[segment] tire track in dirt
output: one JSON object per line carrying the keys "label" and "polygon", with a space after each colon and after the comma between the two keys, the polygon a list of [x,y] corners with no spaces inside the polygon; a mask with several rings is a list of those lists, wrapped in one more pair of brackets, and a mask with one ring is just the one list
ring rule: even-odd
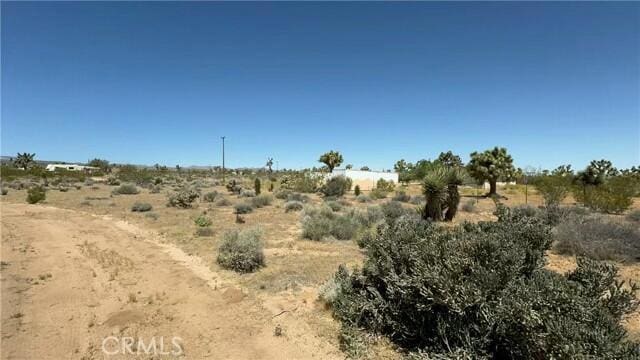
{"label": "tire track in dirt", "polygon": [[[2,236],[2,269],[0,273],[2,297],[1,359],[32,359],[151,358],[144,350],[152,338],[164,337],[164,351],[176,350],[169,339],[176,336],[184,358],[239,359],[295,359],[318,358],[327,359],[344,357],[336,348],[319,338],[293,317],[288,321],[295,336],[274,336],[275,321],[269,307],[265,307],[257,295],[244,293],[229,279],[213,272],[200,260],[161,240],[156,234],[122,221],[75,211],[42,206],[3,203],[1,208]],[[127,337],[136,338],[131,347],[133,354],[106,356],[102,349],[103,339],[115,336],[107,348],[112,351]]]}

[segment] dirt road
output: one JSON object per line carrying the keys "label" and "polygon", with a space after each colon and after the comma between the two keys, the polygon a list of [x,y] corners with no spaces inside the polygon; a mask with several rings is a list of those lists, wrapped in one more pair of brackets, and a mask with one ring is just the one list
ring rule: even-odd
{"label": "dirt road", "polygon": [[[138,358],[149,359],[181,357],[191,359],[295,359],[316,358],[327,359],[344,357],[334,346],[314,336],[305,323],[292,316],[274,314],[278,309],[227,282],[220,274],[212,273],[206,265],[161,241],[156,235],[123,222],[74,211],[36,205],[2,203],[1,211],[2,229],[1,312],[1,359],[97,359]],[[281,337],[274,334],[276,326],[283,321],[287,326]]]}

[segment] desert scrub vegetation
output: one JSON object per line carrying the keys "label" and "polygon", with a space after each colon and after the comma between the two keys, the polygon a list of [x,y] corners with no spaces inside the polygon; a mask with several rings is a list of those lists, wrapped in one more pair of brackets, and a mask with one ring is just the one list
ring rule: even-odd
{"label": "desert scrub vegetation", "polygon": [[256,196],[256,192],[253,190],[245,189],[240,192],[240,197],[254,197]]}
{"label": "desert scrub vegetation", "polygon": [[152,210],[152,205],[148,203],[137,202],[132,205],[131,210],[133,212],[146,212]]}
{"label": "desert scrub vegetation", "polygon": [[376,183],[376,189],[379,189],[388,193],[389,192],[393,191],[395,189],[395,185],[393,181],[388,181],[381,178]]}
{"label": "desert scrub vegetation", "polygon": [[569,176],[558,174],[556,175],[552,175],[542,176],[534,180],[533,184],[542,197],[546,206],[558,206],[566,197],[570,193],[572,186],[572,180]]}
{"label": "desert scrub vegetation", "polygon": [[361,194],[356,197],[356,201],[357,201],[361,203],[367,203],[372,201],[371,197],[368,197],[370,196],[363,194]]}
{"label": "desert scrub vegetation", "polygon": [[507,209],[501,213],[497,222],[485,222],[448,227],[413,217],[401,217],[391,224],[382,224],[365,245],[365,259],[362,269],[340,266],[334,277],[335,289],[328,297],[334,316],[342,322],[343,332],[351,333],[355,329],[364,329],[369,333],[386,335],[390,340],[408,351],[413,358],[428,359],[452,358],[461,359],[505,359],[636,358],[640,355],[637,344],[628,340],[620,323],[622,317],[636,307],[635,286],[628,288],[615,280],[617,270],[613,265],[579,257],[577,269],[564,275],[544,269],[545,251],[550,248],[552,241],[551,229],[541,219],[514,214]]}
{"label": "desert scrub vegetation", "polygon": [[472,213],[476,211],[476,201],[474,200],[468,200],[461,206],[461,210],[465,212]]}
{"label": "desert scrub vegetation", "polygon": [[302,202],[298,201],[288,201],[284,204],[285,212],[298,211],[304,210],[303,209],[304,206]]}
{"label": "desert scrub vegetation", "polygon": [[196,199],[198,199],[200,195],[193,189],[185,188],[181,188],[176,192],[169,195],[167,205],[168,207],[187,208],[191,208]]}
{"label": "desert scrub vegetation", "polygon": [[251,228],[243,230],[235,229],[225,232],[218,250],[217,262],[222,267],[226,269],[230,269],[240,273],[251,273],[266,265],[263,251],[262,232],[259,228]]}
{"label": "desert scrub vegetation", "polygon": [[209,203],[213,203],[216,199],[218,196],[218,192],[216,191],[210,191],[212,192],[208,192],[203,195],[202,201]]}
{"label": "desert scrub vegetation", "polygon": [[234,205],[235,213],[238,214],[246,214],[251,213],[254,209],[252,204],[247,202],[242,202]]}
{"label": "desert scrub vegetation", "polygon": [[280,188],[282,189],[294,191],[304,193],[313,193],[317,192],[320,188],[323,182],[324,178],[322,175],[301,171],[303,172],[295,172],[284,175],[280,177]]}
{"label": "desert scrub vegetation", "polygon": [[613,219],[605,215],[597,214],[580,215],[574,213],[563,217],[555,229],[555,244],[554,249],[556,253],[583,256],[599,260],[640,261],[640,230],[636,223],[626,221],[622,219]]}
{"label": "desert scrub vegetation", "polygon": [[251,201],[252,206],[256,208],[260,208],[271,205],[273,201],[273,197],[269,194],[261,194],[252,198]]}
{"label": "desert scrub vegetation", "polygon": [[388,191],[384,189],[380,188],[376,188],[372,190],[371,190],[369,194],[369,198],[374,200],[383,199],[387,197],[388,195]]}
{"label": "desert scrub vegetation", "polygon": [[640,224],[640,209],[638,210],[634,210],[630,212],[626,215],[626,219],[631,222],[633,222],[639,224]]}
{"label": "desert scrub vegetation", "polygon": [[124,184],[112,190],[112,194],[117,195],[134,195],[139,193],[139,189],[133,184]]}
{"label": "desert scrub vegetation", "polygon": [[8,195],[8,189],[4,188],[2,188],[1,190],[0,188],[1,195]]}
{"label": "desert scrub vegetation", "polygon": [[320,190],[322,194],[326,197],[342,197],[346,192],[350,191],[352,184],[352,180],[344,176],[333,176],[326,181],[323,185]]}
{"label": "desert scrub vegetation", "polygon": [[30,204],[35,204],[44,201],[46,198],[46,192],[43,186],[34,186],[30,187],[27,191],[27,196],[26,201]]}
{"label": "desert scrub vegetation", "polygon": [[230,206],[232,204],[231,201],[226,198],[222,198],[218,200],[217,200],[215,204],[217,206]]}
{"label": "desert scrub vegetation", "polygon": [[331,236],[339,240],[348,240],[354,237],[359,229],[359,225],[353,217],[349,215],[341,215],[334,213],[332,209],[325,205],[316,207],[310,206],[305,206],[302,221],[302,238],[319,241]]}
{"label": "desert scrub vegetation", "polygon": [[288,196],[293,193],[291,190],[280,188],[274,192],[274,196],[278,199],[287,200]]}
{"label": "desert scrub vegetation", "polygon": [[403,191],[397,191],[393,197],[392,198],[393,201],[405,202],[409,202],[411,200],[411,196],[410,196]]}
{"label": "desert scrub vegetation", "polygon": [[332,211],[337,212],[342,210],[342,205],[338,202],[334,200],[330,200],[332,201],[327,201],[326,200],[325,205],[329,207]]}
{"label": "desert scrub vegetation", "polygon": [[201,214],[195,219],[194,220],[195,225],[199,227],[208,227],[212,225],[213,221],[204,214]]}

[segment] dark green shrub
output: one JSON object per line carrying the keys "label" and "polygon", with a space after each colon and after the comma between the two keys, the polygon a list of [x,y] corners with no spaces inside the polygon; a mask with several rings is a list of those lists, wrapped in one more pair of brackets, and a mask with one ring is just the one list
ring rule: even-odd
{"label": "dark green shrub", "polygon": [[346,192],[350,190],[352,183],[351,179],[347,178],[343,176],[334,176],[329,178],[322,187],[321,191],[325,197],[339,197],[343,196]]}
{"label": "dark green shrub", "polygon": [[41,186],[33,186],[27,190],[27,196],[26,201],[30,204],[35,204],[39,202],[44,201],[46,198],[46,194],[45,189]]}
{"label": "dark green shrub", "polygon": [[251,203],[255,208],[259,208],[271,205],[273,201],[273,197],[271,195],[267,194],[261,194],[254,197],[251,199]]}
{"label": "dark green shrub", "polygon": [[274,194],[274,196],[278,199],[286,200],[291,193],[292,195],[292,191],[287,189],[278,189]]}
{"label": "dark green shrub", "polygon": [[256,195],[260,195],[261,191],[261,182],[259,178],[256,178],[254,182],[254,190]]}
{"label": "dark green shrub", "polygon": [[376,189],[378,189],[387,193],[392,191],[395,189],[395,185],[393,181],[387,181],[381,178],[376,182]]}
{"label": "dark green shrub", "polygon": [[633,197],[636,191],[632,184],[633,180],[625,176],[617,176],[607,180],[606,182],[598,185],[580,185],[574,188],[574,198],[585,206],[593,210],[606,213],[619,214],[627,210],[633,203]]}
{"label": "dark green shrub", "polygon": [[212,225],[212,220],[205,215],[204,214],[200,214],[194,221],[195,225],[199,227],[208,227]]}
{"label": "dark green shrub", "polygon": [[555,229],[555,251],[562,254],[578,255],[600,260],[619,260],[636,261],[640,260],[640,229],[632,223],[627,223],[614,220],[602,215],[594,214],[585,216],[581,215],[572,215],[564,217]]}
{"label": "dark green shrub", "polygon": [[167,206],[171,207],[186,208],[191,208],[196,199],[200,196],[195,190],[186,188],[181,188],[175,193],[168,195],[168,201]]}
{"label": "dark green shrub", "polygon": [[380,209],[384,215],[384,217],[387,223],[391,223],[395,221],[399,218],[403,216],[417,216],[416,210],[404,208],[400,202],[396,201],[388,201],[380,205]]}
{"label": "dark green shrub", "polygon": [[365,244],[366,258],[362,270],[356,269],[351,273],[341,266],[335,276],[336,290],[332,305],[335,316],[348,328],[359,328],[386,335],[397,344],[415,353],[413,358],[434,359],[517,359],[632,358],[640,356],[637,345],[626,340],[624,328],[620,325],[621,315],[630,312],[635,306],[632,289],[625,289],[615,281],[615,267],[582,260],[574,272],[563,275],[544,269],[544,254],[551,244],[550,228],[537,218],[514,215],[508,210],[500,214],[499,221],[465,225],[448,229],[420,219],[402,217],[390,225],[384,225]]}
{"label": "dark green shrub", "polygon": [[327,237],[332,236],[339,240],[348,240],[354,237],[359,229],[359,225],[355,219],[349,215],[340,215],[336,214],[326,205],[321,207],[306,207],[302,222],[302,229],[303,227],[302,237],[307,239],[319,241]]}
{"label": "dark green shrub", "polygon": [[225,232],[218,250],[217,262],[224,268],[233,270],[240,273],[246,273],[253,272],[265,265],[263,250],[263,246],[261,238],[261,230],[253,228],[240,231],[236,229]]}
{"label": "dark green shrub", "polygon": [[568,176],[556,175],[551,175],[549,176],[541,176],[535,180],[534,185],[543,198],[546,206],[558,206],[570,192],[572,179]]}
{"label": "dark green shrub", "polygon": [[387,197],[388,193],[386,190],[378,188],[374,188],[369,194],[369,196],[370,198],[375,200],[379,199],[383,199]]}
{"label": "dark green shrub", "polygon": [[218,192],[216,191],[210,191],[212,192],[205,193],[202,200],[205,202],[211,203],[215,201],[218,196]]}
{"label": "dark green shrub", "polygon": [[361,191],[359,185],[355,185],[354,190],[354,194],[357,198],[361,193]]}
{"label": "dark green shrub", "polygon": [[393,201],[405,202],[409,202],[411,200],[411,196],[410,196],[403,191],[397,191],[393,197],[392,198]]}
{"label": "dark green shrub", "polygon": [[4,188],[3,187],[0,191],[1,191],[1,195],[7,195],[8,193],[8,189]]}
{"label": "dark green shrub", "polygon": [[244,214],[251,213],[253,210],[254,209],[252,204],[250,203],[244,202],[242,203],[238,203],[234,205],[235,212],[238,214]]}
{"label": "dark green shrub", "polygon": [[115,195],[134,195],[139,193],[139,190],[135,185],[131,184],[124,184],[111,191]]}
{"label": "dark green shrub", "polygon": [[132,212],[146,212],[152,210],[152,205],[147,203],[135,202],[137,203],[134,203],[131,209]]}
{"label": "dark green shrub", "polygon": [[285,208],[285,212],[296,211],[301,211],[303,208],[303,203],[299,201],[287,201],[284,206]]}

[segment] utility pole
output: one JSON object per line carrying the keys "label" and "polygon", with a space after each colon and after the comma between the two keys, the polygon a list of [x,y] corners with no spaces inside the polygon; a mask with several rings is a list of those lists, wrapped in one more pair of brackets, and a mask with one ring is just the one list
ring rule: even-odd
{"label": "utility pole", "polygon": [[225,184],[226,183],[225,178],[225,136],[223,136],[221,137],[222,141],[222,168],[223,184]]}

